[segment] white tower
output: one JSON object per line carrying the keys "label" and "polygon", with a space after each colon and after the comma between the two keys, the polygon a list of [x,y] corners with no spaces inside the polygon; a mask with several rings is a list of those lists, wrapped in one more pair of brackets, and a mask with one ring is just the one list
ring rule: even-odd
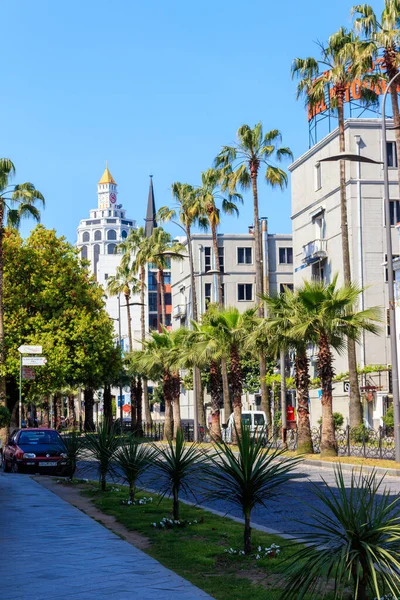
{"label": "white tower", "polygon": [[117,197],[117,185],[108,168],[108,160],[106,163],[106,168],[101,179],[98,184],[98,205],[99,209],[108,209],[116,207]]}

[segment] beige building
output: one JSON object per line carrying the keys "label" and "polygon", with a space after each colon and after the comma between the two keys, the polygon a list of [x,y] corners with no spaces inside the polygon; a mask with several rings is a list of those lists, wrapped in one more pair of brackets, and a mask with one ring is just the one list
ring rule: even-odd
{"label": "beige building", "polygon": [[[224,306],[236,306],[242,311],[254,307],[256,300],[254,250],[254,235],[250,232],[243,234],[218,234],[219,257],[222,275]],[[270,294],[280,293],[286,286],[293,287],[293,261],[292,238],[291,234],[268,234],[266,219],[262,219],[263,225],[263,264],[267,269]],[[199,316],[204,313],[209,302],[218,302],[217,276],[213,273],[215,266],[211,234],[194,234],[192,242],[198,311]],[[172,278],[172,308],[173,312],[172,325],[174,329],[183,326],[189,326],[192,318],[192,295],[189,262],[188,258],[181,262],[173,261],[171,270]],[[182,418],[193,418],[193,402],[192,393],[183,390],[181,398]],[[252,395],[248,398],[243,396],[243,408],[255,408],[255,399]],[[180,238],[181,243],[186,244],[186,238]]]}
{"label": "beige building", "polygon": [[[340,152],[337,128],[290,165],[292,180],[292,213],[294,280],[295,288],[305,280],[316,277],[329,282],[338,272],[339,284],[343,283],[342,253],[340,219],[339,162],[319,162]],[[388,302],[385,227],[383,192],[383,165],[346,161],[346,187],[351,269],[352,279],[366,289],[360,298],[360,307],[382,306],[383,323],[380,336],[365,334],[357,348],[359,366],[391,364],[389,331],[386,321],[386,309]],[[348,119],[345,126],[346,151],[382,162],[381,137],[381,121],[377,119]],[[385,372],[379,377],[371,375],[360,382],[365,389],[364,414],[366,422],[371,426],[379,425],[388,401],[389,385],[388,379]],[[388,150],[391,208],[391,223],[394,255],[398,253],[399,244],[395,226],[400,219],[400,208],[396,151],[393,132],[388,121]],[[348,416],[348,391],[344,382],[334,385],[334,410]],[[318,390],[311,392],[311,417],[314,426],[321,414]],[[336,357],[335,366],[336,374],[348,371],[346,355]],[[315,355],[311,353],[311,377],[316,375]]]}

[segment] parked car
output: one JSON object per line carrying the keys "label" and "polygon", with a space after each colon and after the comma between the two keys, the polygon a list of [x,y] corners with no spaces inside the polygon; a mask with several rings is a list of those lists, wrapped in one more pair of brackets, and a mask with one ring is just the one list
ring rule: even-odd
{"label": "parked car", "polygon": [[17,472],[26,471],[35,473],[40,472],[69,476],[71,475],[71,469],[68,462],[67,451],[63,441],[58,432],[49,428],[24,428],[13,432],[3,450],[2,459],[2,467],[4,472]]}
{"label": "parked car", "polygon": [[[250,428],[250,432],[254,435],[261,435],[265,434],[267,421],[265,411],[242,411],[241,420],[242,420],[242,424],[247,426]],[[229,418],[226,428],[222,432],[224,441],[229,443],[233,440],[234,426],[234,414],[232,413]]]}

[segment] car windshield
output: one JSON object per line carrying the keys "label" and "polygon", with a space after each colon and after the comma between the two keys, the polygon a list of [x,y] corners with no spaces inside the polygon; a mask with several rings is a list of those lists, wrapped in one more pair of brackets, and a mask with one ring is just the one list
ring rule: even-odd
{"label": "car windshield", "polygon": [[44,431],[36,430],[34,431],[22,431],[18,439],[18,444],[29,445],[56,444],[60,444],[60,438],[59,434],[55,431]]}
{"label": "car windshield", "polygon": [[256,426],[263,426],[265,423],[264,415],[262,414],[254,414],[254,422]]}
{"label": "car windshield", "polygon": [[251,415],[249,414],[242,414],[241,417],[242,422],[244,425],[251,426]]}

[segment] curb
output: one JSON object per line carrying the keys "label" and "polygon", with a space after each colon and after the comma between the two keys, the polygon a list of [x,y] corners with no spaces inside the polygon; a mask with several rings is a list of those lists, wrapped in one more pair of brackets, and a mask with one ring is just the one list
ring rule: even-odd
{"label": "curb", "polygon": [[328,462],[321,460],[314,460],[306,459],[301,462],[299,466],[304,465],[309,466],[313,466],[321,468],[327,468],[332,470],[338,465],[340,465],[343,471],[362,470],[368,472],[374,471],[380,474],[400,477],[400,469],[394,469],[375,466],[364,465],[360,465],[348,463],[343,463],[339,461],[335,462]]}

